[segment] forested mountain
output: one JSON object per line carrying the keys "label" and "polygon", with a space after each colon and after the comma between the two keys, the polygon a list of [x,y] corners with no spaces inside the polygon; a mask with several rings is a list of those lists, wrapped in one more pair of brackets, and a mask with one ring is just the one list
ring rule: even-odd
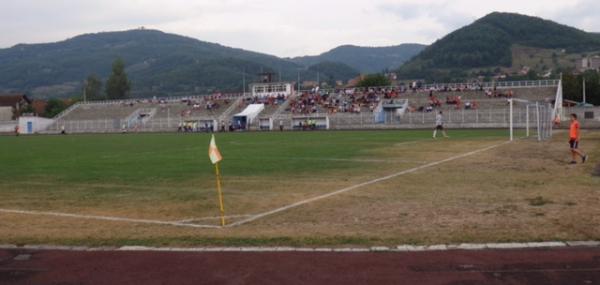
{"label": "forested mountain", "polygon": [[341,71],[334,68],[308,68],[274,56],[233,48],[154,30],[141,29],[121,32],[111,32],[81,35],[61,42],[42,44],[23,44],[0,50],[0,90],[12,90],[31,93],[37,96],[72,95],[80,93],[83,82],[89,74],[95,74],[105,81],[111,70],[111,65],[116,58],[121,58],[125,63],[127,72],[132,82],[132,94],[139,97],[184,92],[241,91],[244,74],[248,83],[258,78],[257,74],[263,72],[272,72],[281,75],[283,80],[296,80],[299,71],[303,80],[316,80],[318,70],[323,78],[332,77],[337,80],[347,80],[355,76],[355,72],[349,72],[349,68],[344,65]]}
{"label": "forested mountain", "polygon": [[228,92],[238,92],[242,90],[243,78],[249,83],[257,80],[260,72],[272,72],[285,81],[296,81],[299,74],[302,81],[318,81],[332,83],[339,80],[346,81],[362,73],[375,73],[387,70],[396,71],[401,79],[425,79],[429,81],[455,81],[480,75],[491,76],[500,72],[517,72],[530,69],[535,73],[546,73],[550,70],[573,69],[582,56],[600,54],[600,34],[587,32],[539,18],[509,13],[492,13],[444,37],[428,47],[416,44],[407,44],[389,47],[373,47],[341,46],[320,55],[285,59],[270,55],[234,48],[158,31],[141,29],[121,32],[108,32],[82,35],[61,42],[42,44],[22,44],[0,50],[0,91],[25,92],[36,97],[49,97],[81,95],[84,80],[93,73],[104,82],[110,73],[112,63],[118,58],[123,59],[131,84],[133,97],[143,97],[191,93]]}
{"label": "forested mountain", "polygon": [[386,70],[392,70],[397,68],[410,59],[421,52],[427,46],[418,44],[403,44],[401,45],[386,47],[362,47],[350,45],[341,46],[317,56],[308,56],[292,58],[292,61],[303,65],[308,66],[323,62],[336,62],[343,63],[362,73],[377,73]]}
{"label": "forested mountain", "polygon": [[567,54],[600,50],[600,36],[540,18],[510,13],[496,13],[488,15],[463,28],[453,32],[434,43],[399,69],[399,73],[402,78],[423,78],[433,80],[443,80],[470,69],[482,68],[510,67],[513,62],[513,47],[518,46],[546,49],[558,49]]}
{"label": "forested mountain", "polygon": [[317,72],[319,77],[320,81],[330,83],[330,86],[335,86],[334,81],[339,78],[355,78],[361,74],[355,69],[343,63],[335,62],[324,61],[313,65],[307,69],[312,72]]}

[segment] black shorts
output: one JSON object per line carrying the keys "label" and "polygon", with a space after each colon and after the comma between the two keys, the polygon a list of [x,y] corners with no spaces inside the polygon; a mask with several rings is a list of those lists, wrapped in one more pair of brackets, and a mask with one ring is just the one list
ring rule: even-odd
{"label": "black shorts", "polygon": [[435,129],[438,130],[444,130],[444,129],[443,125],[437,125]]}
{"label": "black shorts", "polygon": [[578,149],[579,147],[579,141],[575,140],[576,139],[571,139],[569,142],[570,148],[574,150],[574,149]]}

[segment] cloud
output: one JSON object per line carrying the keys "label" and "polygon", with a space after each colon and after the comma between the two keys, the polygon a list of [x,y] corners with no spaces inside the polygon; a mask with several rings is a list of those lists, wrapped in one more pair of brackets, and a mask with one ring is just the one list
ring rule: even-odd
{"label": "cloud", "polygon": [[600,14],[596,11],[600,11],[600,3],[596,0],[584,0],[582,1],[573,1],[570,6],[550,14],[549,16],[557,22],[570,25],[584,30],[590,32],[600,32]]}

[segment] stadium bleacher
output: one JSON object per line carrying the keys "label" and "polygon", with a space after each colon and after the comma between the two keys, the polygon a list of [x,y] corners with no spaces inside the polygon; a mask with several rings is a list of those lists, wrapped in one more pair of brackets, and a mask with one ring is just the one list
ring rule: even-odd
{"label": "stadium bleacher", "polygon": [[[265,103],[265,109],[258,117],[272,119],[274,128],[278,130],[279,122],[283,122],[285,129],[290,129],[293,118],[304,117],[329,117],[331,129],[386,128],[428,128],[434,123],[436,111],[444,111],[449,127],[505,127],[507,123],[508,98],[512,98],[549,103],[555,98],[558,81],[545,82],[503,83],[497,88],[485,86],[463,84],[427,86],[419,88],[379,88],[306,91],[286,98],[272,97],[259,98],[248,96],[200,96],[189,98],[154,100],[138,100],[86,103],[80,103],[57,118],[56,122],[48,131],[59,131],[63,125],[68,132],[113,132],[122,131],[124,125],[127,130],[148,131],[176,131],[180,123],[194,121],[201,122],[213,121],[219,124],[230,122],[235,114],[241,112],[248,104]],[[408,100],[407,112],[397,113],[383,113],[382,103],[401,99]],[[248,126],[251,130],[259,129],[259,123],[255,121],[256,126]]]}

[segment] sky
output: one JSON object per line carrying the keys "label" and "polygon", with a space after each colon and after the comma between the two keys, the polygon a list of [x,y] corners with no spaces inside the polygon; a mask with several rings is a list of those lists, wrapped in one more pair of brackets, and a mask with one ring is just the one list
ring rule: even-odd
{"label": "sky", "polygon": [[589,31],[600,33],[600,0],[527,0],[477,1],[471,0],[324,0],[168,0],[0,0],[0,48],[6,48],[21,43],[38,43],[59,41],[85,33],[128,30],[143,27],[187,36],[228,46],[288,57],[319,54],[343,44],[366,46],[386,46],[404,43],[415,43],[430,44],[450,32],[494,11],[512,12],[541,17]]}

